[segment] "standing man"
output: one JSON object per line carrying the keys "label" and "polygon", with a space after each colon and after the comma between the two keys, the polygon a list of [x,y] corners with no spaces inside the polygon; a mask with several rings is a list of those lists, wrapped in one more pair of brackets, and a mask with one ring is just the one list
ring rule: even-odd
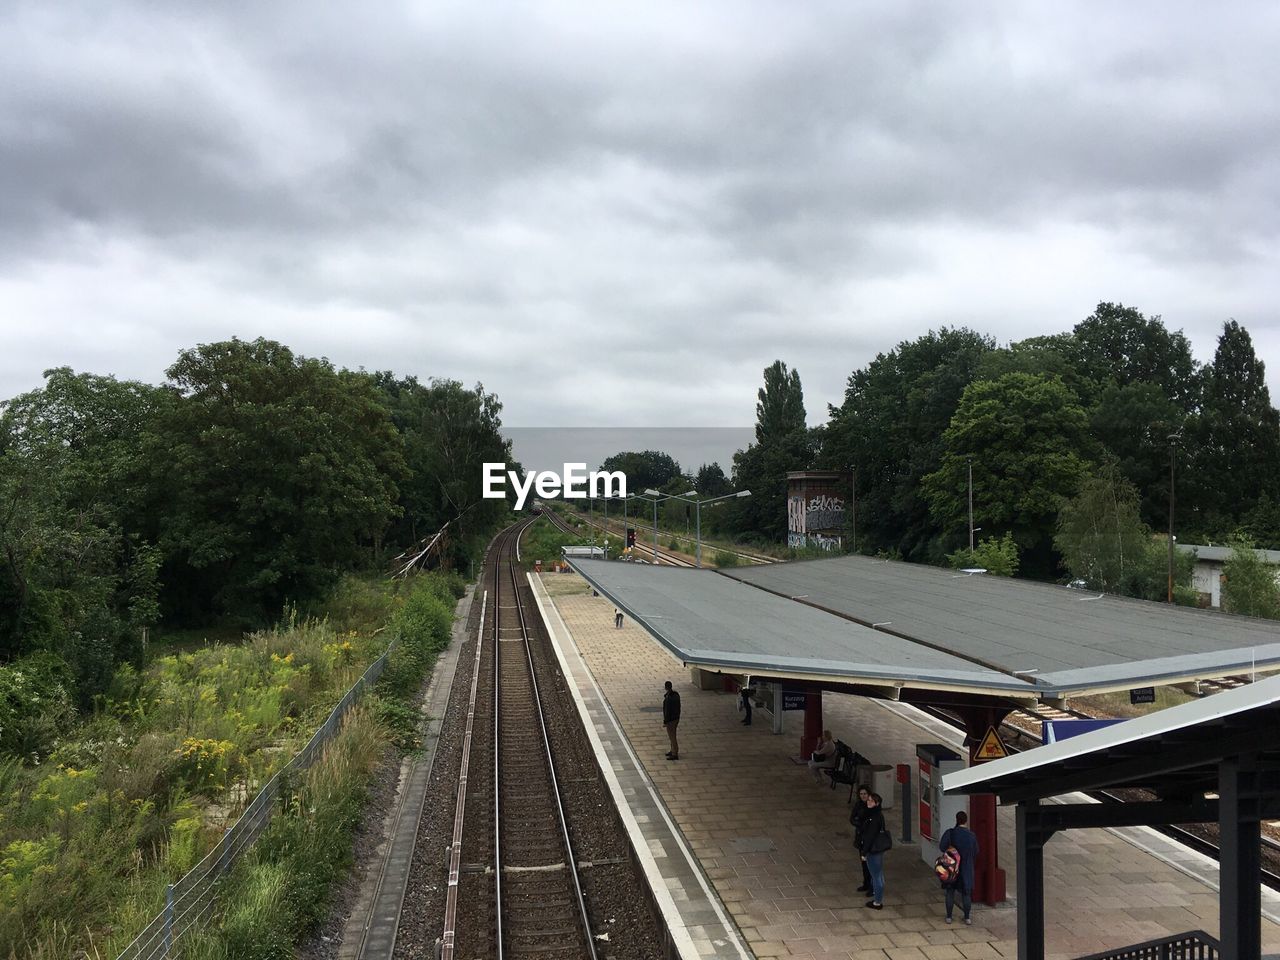
{"label": "standing man", "polygon": [[743,685],[740,689],[740,711],[745,711],[745,719],[741,720],[744,725],[751,725],[752,719],[752,698],[756,691],[750,686],[748,681],[744,681]]}
{"label": "standing man", "polygon": [[679,694],[673,690],[671,681],[666,681],[662,707],[663,723],[669,738],[671,749],[666,755],[667,760],[679,760],[679,753],[677,734],[677,729],[680,718],[681,707]]}
{"label": "standing man", "polygon": [[951,924],[956,892],[960,895],[964,924],[971,924],[972,894],[976,859],[979,853],[979,843],[975,834],[967,828],[968,814],[963,810],[957,812],[955,825],[944,833],[940,840],[939,848],[944,854],[952,847],[959,854],[960,862],[955,882],[944,885],[945,899],[946,923]]}
{"label": "standing man", "polygon": [[624,618],[622,613],[619,609],[615,608],[615,614],[614,616],[616,629],[621,629],[623,625],[623,620]]}

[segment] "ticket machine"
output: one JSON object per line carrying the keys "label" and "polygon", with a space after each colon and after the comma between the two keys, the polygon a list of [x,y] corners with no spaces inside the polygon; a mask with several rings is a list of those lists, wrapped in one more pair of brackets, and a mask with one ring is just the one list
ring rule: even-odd
{"label": "ticket machine", "polygon": [[919,765],[919,832],[922,858],[926,864],[932,865],[939,852],[938,847],[942,834],[954,824],[956,812],[967,809],[967,796],[945,796],[942,791],[943,775],[966,768],[966,760],[957,753],[941,744],[917,744],[917,754]]}

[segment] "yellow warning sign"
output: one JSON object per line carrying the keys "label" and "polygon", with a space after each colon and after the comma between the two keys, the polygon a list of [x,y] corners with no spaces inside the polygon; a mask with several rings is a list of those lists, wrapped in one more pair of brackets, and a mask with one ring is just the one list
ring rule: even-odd
{"label": "yellow warning sign", "polygon": [[973,756],[973,762],[982,762],[1002,759],[1008,756],[1008,752],[995,727],[991,726],[988,730],[977,750]]}

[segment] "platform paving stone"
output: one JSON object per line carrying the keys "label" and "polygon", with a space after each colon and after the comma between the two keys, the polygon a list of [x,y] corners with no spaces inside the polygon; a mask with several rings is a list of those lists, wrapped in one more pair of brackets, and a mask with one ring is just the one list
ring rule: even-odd
{"label": "platform paving stone", "polygon": [[[774,736],[769,713],[757,709],[752,727],[741,725],[734,694],[698,690],[686,669],[629,617],[620,631],[613,626],[614,607],[574,574],[543,574],[542,579],[567,630],[666,807],[752,952],[758,957],[931,960],[999,960],[1017,955],[1012,809],[1000,809],[1000,864],[1006,871],[1010,902],[993,908],[975,904],[972,926],[945,924],[941,891],[916,842],[902,845],[900,797],[884,812],[896,845],[886,856],[886,895],[882,912],[863,907],[867,897],[854,891],[861,880],[848,821],[848,791],[816,783],[806,767],[792,761],[799,748],[801,714],[787,716],[787,732]],[[1062,960],[1194,929],[1217,933],[1217,896],[1212,877],[1191,876],[1123,838],[1126,831],[1084,830],[1058,835],[1045,849],[1046,957]],[[824,726],[876,763],[915,763],[915,745],[957,734],[903,705],[828,693],[824,695]],[[663,759],[669,747],[660,712],[664,680],[671,680],[682,699],[678,762]],[[1280,951],[1280,925],[1263,919],[1264,950]],[[1145,832],[1136,841],[1151,849],[1160,843]],[[1186,868],[1203,875],[1203,862]]]}

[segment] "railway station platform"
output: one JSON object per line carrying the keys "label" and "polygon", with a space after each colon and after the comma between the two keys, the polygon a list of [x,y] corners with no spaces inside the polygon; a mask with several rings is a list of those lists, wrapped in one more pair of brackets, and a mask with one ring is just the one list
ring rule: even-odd
{"label": "railway station platform", "polygon": [[[614,606],[573,573],[534,576],[536,593],[596,732],[619,798],[645,839],[647,866],[667,892],[658,898],[666,910],[689,915],[675,920],[683,949],[704,955],[876,960],[994,960],[1016,956],[1016,910],[1011,902],[992,908],[975,903],[972,926],[944,923],[941,890],[914,842],[902,845],[899,798],[884,814],[896,844],[885,859],[885,908],[874,912],[855,889],[861,878],[848,821],[848,790],[815,783],[807,767],[793,763],[798,714],[782,737],[771,734],[768,714],[758,710],[753,726],[741,725],[735,695],[698,689],[681,663],[629,619],[620,631],[613,626]],[[1066,960],[1198,928],[1217,934],[1216,864],[1144,829],[1078,831],[1045,848],[1046,956]],[[824,696],[824,726],[876,763],[914,763],[916,743],[959,741],[958,733],[901,704],[829,693]],[[664,760],[668,745],[660,719],[663,681],[669,679],[682,696],[679,762]],[[1264,895],[1263,953],[1280,952],[1280,901]],[[1012,813],[1002,809],[1000,862],[1013,889],[1015,872]],[[677,834],[674,840],[661,839],[667,825]],[[683,863],[686,848],[696,863]]]}

